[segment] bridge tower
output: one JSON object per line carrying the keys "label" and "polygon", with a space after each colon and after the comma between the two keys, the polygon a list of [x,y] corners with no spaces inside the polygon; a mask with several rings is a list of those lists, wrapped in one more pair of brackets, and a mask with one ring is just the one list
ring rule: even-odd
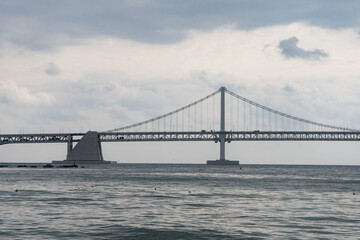
{"label": "bridge tower", "polygon": [[226,160],[225,155],[225,144],[227,140],[226,138],[225,121],[225,96],[226,88],[221,86],[220,91],[221,95],[220,112],[220,130],[219,134],[220,150],[220,159],[218,160],[208,160],[207,163],[209,165],[239,165],[239,161],[235,160],[235,161]]}

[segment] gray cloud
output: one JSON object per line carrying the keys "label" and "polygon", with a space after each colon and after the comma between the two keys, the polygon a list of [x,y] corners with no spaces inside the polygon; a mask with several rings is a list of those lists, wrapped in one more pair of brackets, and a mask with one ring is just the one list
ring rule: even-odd
{"label": "gray cloud", "polygon": [[0,98],[0,103],[7,104],[5,103],[9,103],[9,99],[5,96],[4,96]]}
{"label": "gray cloud", "polygon": [[218,0],[181,1],[155,0],[142,1],[114,0],[100,1],[90,0],[86,1],[76,0],[51,1],[39,0],[28,1],[24,0],[5,0],[0,2],[0,39],[9,41],[32,49],[41,50],[52,48],[62,44],[68,44],[84,37],[99,36],[112,36],[130,39],[142,42],[153,43],[169,43],[179,41],[186,37],[187,29],[195,29],[208,30],[224,25],[233,24],[240,29],[252,29],[272,25],[285,24],[298,21],[306,22],[312,25],[322,26],[330,28],[340,28],[357,27],[360,23],[360,16],[357,11],[360,6],[360,2],[356,0],[336,1],[313,0],[310,5],[308,0],[291,1],[285,0],[272,1],[264,0],[230,0],[226,1]]}
{"label": "gray cloud", "polygon": [[286,95],[290,95],[295,93],[296,92],[295,88],[288,84],[284,84],[286,85],[282,88],[282,90]]}
{"label": "gray cloud", "polygon": [[51,63],[48,63],[46,67],[45,72],[48,75],[58,75],[60,72],[58,66],[53,62],[49,62]]}
{"label": "gray cloud", "polygon": [[281,54],[285,56],[287,58],[298,58],[307,59],[320,60],[320,58],[324,57],[328,57],[328,54],[324,51],[320,49],[308,50],[303,49],[298,47],[297,44],[299,40],[295,37],[292,37],[292,38],[285,40],[280,41],[279,46],[281,50]]}

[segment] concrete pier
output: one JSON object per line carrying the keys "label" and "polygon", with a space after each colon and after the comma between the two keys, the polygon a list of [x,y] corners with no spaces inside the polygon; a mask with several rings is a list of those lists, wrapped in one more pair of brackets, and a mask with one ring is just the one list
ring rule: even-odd
{"label": "concrete pier", "polygon": [[102,152],[101,143],[99,139],[98,133],[95,131],[89,131],[84,135],[74,148],[72,148],[72,138],[69,138],[68,145],[68,151],[66,160],[62,161],[54,161],[51,163],[58,164],[104,164],[115,163],[110,161],[104,161]]}
{"label": "concrete pier", "polygon": [[207,163],[207,165],[239,165],[239,161],[235,160],[208,160]]}

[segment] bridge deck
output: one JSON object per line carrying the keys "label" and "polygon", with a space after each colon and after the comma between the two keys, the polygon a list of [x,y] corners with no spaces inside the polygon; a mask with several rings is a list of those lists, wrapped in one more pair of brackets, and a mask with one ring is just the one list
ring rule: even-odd
{"label": "bridge deck", "polygon": [[81,137],[85,135],[84,133],[49,133],[45,134],[8,134],[0,135],[0,145],[6,144],[19,143],[65,143],[71,140],[73,142],[77,142],[79,141]]}
{"label": "bridge deck", "polygon": [[226,135],[225,140],[228,141],[360,141],[360,132],[343,132],[339,131],[327,132],[329,131],[321,132],[312,132],[294,131],[280,132],[270,131],[266,132],[262,131],[240,132],[224,131],[226,132],[212,131],[202,131],[200,132],[134,132],[112,133],[100,133],[100,140],[103,142],[125,142],[148,141],[219,141],[220,134],[225,133]]}
{"label": "bridge deck", "polygon": [[[223,132],[219,131],[201,131],[199,132],[128,132],[108,133],[100,132],[98,133],[100,142],[125,142],[174,141],[219,141],[220,135],[224,133],[226,135],[225,139],[227,142],[234,141],[360,141],[360,132],[348,131],[349,132],[337,131],[325,131],[321,132],[315,131],[250,131],[241,131],[237,132],[227,131]],[[0,135],[0,145],[4,144],[25,143],[65,143],[69,141],[78,142],[85,133],[64,133],[60,134],[22,134]]]}

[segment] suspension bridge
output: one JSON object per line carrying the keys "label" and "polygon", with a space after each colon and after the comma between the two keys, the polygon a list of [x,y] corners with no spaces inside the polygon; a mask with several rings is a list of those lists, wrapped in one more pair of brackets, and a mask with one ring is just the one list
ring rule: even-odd
{"label": "suspension bridge", "polygon": [[[101,146],[102,142],[154,142],[173,141],[211,141],[220,144],[220,154],[219,159],[206,161],[210,165],[239,165],[239,160],[227,160],[225,154],[225,144],[234,141],[360,141],[360,130],[336,126],[308,120],[278,111],[252,101],[222,87],[220,89],[201,99],[169,113],[144,121],[102,132],[90,131],[86,133],[23,134],[6,134],[0,135],[0,145],[20,143],[67,143],[67,156],[65,161],[52,161],[56,163],[110,163],[104,160]],[[73,143],[77,143],[74,148]]]}

